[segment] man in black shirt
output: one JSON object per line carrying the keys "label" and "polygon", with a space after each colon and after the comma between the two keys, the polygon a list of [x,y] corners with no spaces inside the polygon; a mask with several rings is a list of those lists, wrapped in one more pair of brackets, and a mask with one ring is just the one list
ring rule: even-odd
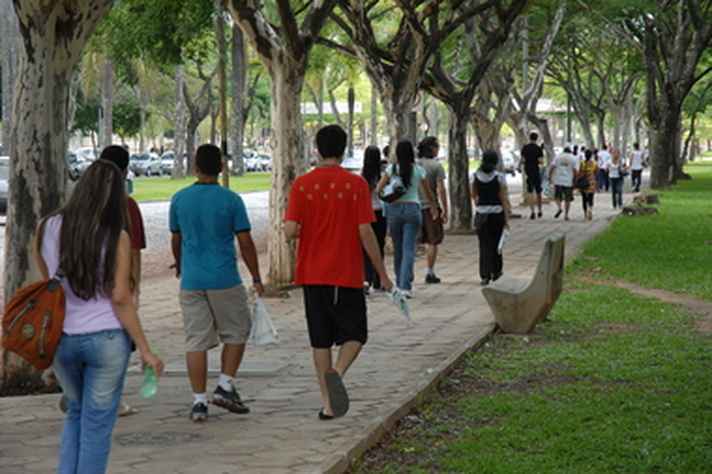
{"label": "man in black shirt", "polygon": [[[537,197],[538,213],[539,218],[543,217],[542,208],[542,189],[540,167],[542,163],[543,155],[542,148],[537,144],[538,134],[533,131],[530,135],[530,142],[523,147],[521,151],[522,162],[524,163],[524,170],[527,177],[527,191],[530,195],[536,192]],[[534,201],[531,195],[529,200],[531,212],[530,219],[534,220],[536,218]]]}

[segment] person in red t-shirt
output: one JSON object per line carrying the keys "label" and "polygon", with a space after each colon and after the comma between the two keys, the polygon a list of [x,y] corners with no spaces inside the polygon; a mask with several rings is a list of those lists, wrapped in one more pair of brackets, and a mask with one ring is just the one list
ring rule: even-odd
{"label": "person in red t-shirt", "polygon": [[[131,281],[133,286],[134,300],[138,309],[140,296],[141,270],[141,251],[146,248],[146,239],[143,220],[139,206],[133,198],[127,197],[128,232],[131,240]],[[111,145],[103,150],[99,158],[114,163],[123,173],[125,177],[128,173],[129,157],[128,151],[121,146]],[[118,416],[125,416],[137,413],[137,410],[126,403],[122,402]]]}
{"label": "person in red t-shirt", "polygon": [[[296,179],[291,188],[285,220],[285,231],[289,239],[299,239],[295,284],[303,286],[308,331],[321,392],[323,406],[318,419],[326,420],[345,415],[349,407],[349,399],[342,378],[357,357],[367,339],[367,309],[363,290],[364,272],[362,247],[366,251],[381,280],[383,288],[389,291],[394,287],[386,272],[376,237],[370,225],[375,219],[369,186],[362,177],[351,173],[341,167],[348,136],[340,126],[331,125],[318,130],[316,141],[321,160],[314,170]],[[332,348],[335,344],[340,347],[336,364],[332,364]]]}

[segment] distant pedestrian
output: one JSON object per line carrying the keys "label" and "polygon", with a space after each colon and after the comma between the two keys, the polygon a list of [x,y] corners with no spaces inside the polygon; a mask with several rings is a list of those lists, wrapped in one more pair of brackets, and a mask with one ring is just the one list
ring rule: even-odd
{"label": "distant pedestrian", "polygon": [[[377,192],[376,187],[382,176],[381,152],[377,146],[370,146],[365,149],[363,167],[361,175],[366,181],[369,187],[371,194],[372,207],[375,214],[375,220],[371,225],[378,242],[378,247],[380,252],[381,262],[383,262],[383,257],[387,231],[387,221],[384,215],[383,203],[380,199]],[[382,289],[379,275],[371,261],[367,251],[364,249],[364,258],[365,276],[367,285],[366,290],[367,294],[370,290],[380,290]]]}
{"label": "distant pedestrian", "polygon": [[602,149],[598,153],[598,160],[597,164],[599,170],[597,174],[597,181],[598,191],[608,191],[610,186],[609,177],[609,173],[608,169],[611,161],[611,155],[606,144],[603,144]]}
{"label": "distant pedestrian", "polygon": [[577,187],[581,194],[583,208],[584,214],[584,218],[589,221],[593,219],[594,198],[597,187],[596,178],[598,168],[593,156],[592,150],[585,150],[585,160],[580,164],[576,179]]}
{"label": "distant pedestrian", "polygon": [[[436,284],[441,283],[441,279],[435,275],[435,265],[438,253],[438,248],[444,238],[444,226],[447,222],[449,212],[447,191],[445,185],[445,172],[443,166],[436,160],[440,146],[436,137],[430,136],[423,139],[418,146],[418,152],[419,158],[417,162],[426,172],[426,179],[428,186],[436,197],[433,202],[420,192],[419,197],[422,204],[422,241],[427,247],[427,273],[425,279],[425,284]],[[430,212],[433,207],[437,208],[439,217],[435,220]]]}
{"label": "distant pedestrian", "polygon": [[549,171],[549,182],[555,184],[555,199],[558,209],[554,217],[559,218],[562,212],[562,201],[565,220],[569,220],[570,203],[573,201],[573,191],[574,179],[577,167],[577,161],[571,149],[568,145],[562,153],[554,159]]}
{"label": "distant pedestrian", "polygon": [[631,155],[630,169],[631,171],[631,177],[633,189],[634,192],[639,192],[642,182],[642,173],[645,165],[644,160],[644,152],[640,150],[640,146],[637,142],[633,144],[634,149]]}
{"label": "distant pedestrian", "polygon": [[[422,223],[421,203],[419,197],[419,191],[433,203],[435,198],[427,182],[425,169],[415,163],[415,156],[412,144],[405,140],[398,143],[396,149],[397,163],[390,165],[378,185],[377,189],[380,194],[392,178],[396,176],[401,180],[406,192],[394,202],[387,204],[386,210],[389,232],[393,241],[394,249],[394,264],[397,282],[397,286],[407,298],[413,298],[412,284],[414,276],[414,266],[417,236]],[[430,207],[432,219],[437,220],[439,215],[437,207]]]}
{"label": "distant pedestrian", "polygon": [[504,229],[508,228],[509,202],[507,195],[506,177],[497,171],[498,155],[496,151],[488,150],[483,153],[482,164],[473,176],[471,193],[476,211],[475,223],[479,244],[479,272],[482,286],[499,279],[503,271],[503,260],[498,248]]}
{"label": "distant pedestrian", "polygon": [[35,243],[35,259],[43,279],[60,274],[66,298],[63,331],[53,364],[54,372],[67,399],[67,410],[61,442],[57,473],[104,473],[107,469],[113,430],[116,422],[133,340],[144,364],[152,368],[159,377],[163,369],[163,362],[152,353],[139,321],[131,286],[131,240],[127,231],[126,202],[124,174],[115,164],[100,158],[90,166],[79,180],[67,204],[44,219],[38,228]]}
{"label": "distant pedestrian", "polygon": [[251,234],[251,226],[243,200],[238,194],[217,184],[223,161],[220,149],[212,144],[199,146],[195,156],[197,182],[175,194],[170,205],[170,226],[176,274],[181,280],[180,302],[183,315],[186,345],[188,374],[193,392],[193,402],[190,412],[190,419],[195,422],[204,422],[208,416],[207,379],[208,371],[207,352],[222,342],[221,371],[212,399],[213,404],[236,414],[247,414],[250,410],[243,402],[235,386],[235,378],[242,361],[251,326],[251,314],[247,293],[238,270],[235,236],[238,242],[242,259],[250,272],[256,294],[262,295],[264,290],[261,280],[257,253]]}
{"label": "distant pedestrian", "polygon": [[530,143],[526,144],[521,150],[521,154],[524,165],[524,170],[526,177],[527,192],[529,196],[531,214],[529,218],[533,220],[536,218],[535,211],[534,194],[536,194],[536,206],[538,209],[538,217],[543,218],[542,205],[542,188],[541,169],[544,155],[541,146],[537,144],[538,138],[538,134],[533,131],[530,135]]}
{"label": "distant pedestrian", "polygon": [[[363,290],[364,270],[362,249],[365,249],[380,279],[381,287],[389,291],[394,287],[385,270],[372,224],[375,218],[372,208],[372,194],[366,181],[341,167],[348,135],[337,125],[331,125],[318,130],[316,140],[320,161],[315,169],[295,180],[291,188],[288,207],[285,217],[285,233],[289,239],[298,239],[298,250],[295,283],[303,287],[305,310],[310,342],[321,394],[322,408],[317,415],[320,420],[328,420],[345,415],[349,408],[349,397],[343,381],[346,372],[356,359],[367,340],[368,332],[366,299]],[[332,348],[335,344],[340,347],[336,363],[332,364]]]}
{"label": "distant pedestrian", "polygon": [[621,158],[620,151],[614,148],[612,155],[612,158],[608,168],[612,195],[613,209],[622,208],[623,204],[622,200],[624,177],[627,173],[627,169]]}

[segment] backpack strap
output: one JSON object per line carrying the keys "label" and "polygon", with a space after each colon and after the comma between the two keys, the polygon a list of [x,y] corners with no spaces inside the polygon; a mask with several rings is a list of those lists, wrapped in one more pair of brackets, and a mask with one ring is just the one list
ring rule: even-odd
{"label": "backpack strap", "polygon": [[[38,228],[36,244],[36,249],[37,255],[41,257],[41,251],[47,222],[50,216],[47,216],[41,220]],[[61,280],[65,277],[64,273],[59,265],[54,275],[49,279]]]}

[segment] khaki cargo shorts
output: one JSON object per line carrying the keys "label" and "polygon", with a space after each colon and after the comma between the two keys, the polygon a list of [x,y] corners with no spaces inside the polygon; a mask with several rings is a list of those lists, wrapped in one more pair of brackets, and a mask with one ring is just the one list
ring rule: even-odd
{"label": "khaki cargo shorts", "polygon": [[239,285],[232,288],[221,290],[181,290],[180,299],[184,322],[187,352],[199,352],[206,351],[217,346],[219,342],[226,344],[245,344],[248,338],[251,328],[251,312],[248,302],[247,292],[243,285]]}

